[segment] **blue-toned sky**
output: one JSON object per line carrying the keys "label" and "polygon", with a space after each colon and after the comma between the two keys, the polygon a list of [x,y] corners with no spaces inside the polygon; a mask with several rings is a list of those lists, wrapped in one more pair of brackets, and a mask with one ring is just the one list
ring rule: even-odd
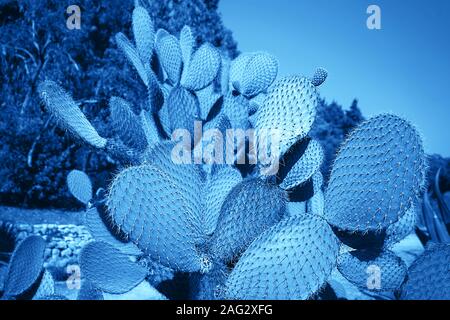
{"label": "blue-toned sky", "polygon": [[[226,26],[232,30],[241,51],[267,50],[279,58],[281,75],[298,74],[311,75],[317,66],[324,66],[330,73],[328,80],[321,88],[322,95],[328,101],[334,100],[348,108],[354,98],[359,98],[359,105],[367,117],[383,112],[394,112],[413,121],[423,134],[427,152],[450,156],[450,80],[450,0],[300,0],[221,0],[219,8]],[[367,8],[371,3],[381,7],[382,30],[369,30],[366,26]]]}

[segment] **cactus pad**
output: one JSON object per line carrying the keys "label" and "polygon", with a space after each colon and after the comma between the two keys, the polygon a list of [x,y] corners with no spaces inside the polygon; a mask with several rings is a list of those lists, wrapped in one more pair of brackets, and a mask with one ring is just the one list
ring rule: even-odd
{"label": "cactus pad", "polygon": [[224,159],[226,160],[226,153],[228,145],[226,145],[226,132],[231,126],[229,119],[224,114],[219,114],[217,117],[206,123],[203,129],[203,135],[201,140],[197,144],[194,150],[194,156],[197,160],[197,162],[203,162],[204,164],[203,168],[208,172],[213,164],[218,163],[223,163]]}
{"label": "cactus pad", "polygon": [[408,277],[402,287],[401,299],[406,300],[450,300],[450,244],[433,244],[426,248],[425,252],[412,264],[408,270]]}
{"label": "cactus pad", "polygon": [[223,290],[225,286],[225,282],[227,278],[229,272],[226,265],[222,264],[217,264],[209,273],[205,274],[192,274],[190,279],[192,295],[191,298],[197,300],[218,300],[223,299]]}
{"label": "cactus pad", "polygon": [[181,31],[180,34],[180,39],[179,41],[182,54],[183,66],[183,72],[185,72],[189,69],[188,65],[189,66],[191,59],[195,43],[195,39],[189,26],[184,26]]}
{"label": "cactus pad", "polygon": [[104,300],[104,298],[102,292],[92,284],[89,280],[85,279],[81,282],[81,287],[79,291],[77,296],[77,300],[87,300],[91,301]]}
{"label": "cactus pad", "polygon": [[198,97],[200,108],[200,113],[201,119],[206,120],[211,110],[214,105],[219,99],[222,96],[219,94],[214,92],[214,88],[213,84],[211,84],[203,89],[196,92],[197,97]]}
{"label": "cactus pad", "polygon": [[224,96],[223,109],[223,113],[227,116],[230,121],[232,128],[237,129],[241,129],[246,130],[248,127],[248,104],[249,104],[247,100],[241,96],[235,96],[229,93]]}
{"label": "cactus pad", "polygon": [[137,50],[141,59],[144,64],[150,64],[153,51],[154,44],[155,38],[155,32],[153,22],[150,17],[147,11],[142,7],[138,6],[133,10],[132,19],[132,24],[133,32],[136,44]]}
{"label": "cactus pad", "polygon": [[163,130],[163,134],[166,134],[167,136],[171,136],[172,132],[171,130],[171,126],[169,118],[169,106],[167,100],[167,98],[164,102],[164,103],[158,113],[159,120],[161,124]]}
{"label": "cactus pad", "polygon": [[111,119],[112,127],[115,133],[122,141],[126,146],[137,150],[138,151],[143,151],[147,146],[147,141],[139,117],[133,112],[130,104],[122,98],[112,97],[109,102],[111,113],[110,117]]}
{"label": "cactus pad", "polygon": [[241,54],[231,62],[229,73],[229,81],[233,87],[237,90],[239,90],[236,88],[240,88],[240,83],[243,77],[246,67],[248,63],[251,59],[253,57],[254,53],[250,53],[246,52]]}
{"label": "cactus pad", "polygon": [[39,300],[42,298],[40,297],[50,296],[55,294],[55,283],[53,278],[50,272],[46,270],[43,274],[41,281],[37,290],[33,297],[33,300]]}
{"label": "cactus pad", "polygon": [[149,71],[145,67],[136,49],[127,37],[123,33],[119,33],[115,35],[115,40],[119,48],[127,58],[134,67],[138,73],[140,77],[146,86],[150,86]]}
{"label": "cactus pad", "polygon": [[119,139],[114,138],[112,139],[108,139],[105,148],[106,153],[123,165],[138,164],[140,160],[139,157],[140,153],[136,150],[127,146]]}
{"label": "cactus pad", "polygon": [[242,181],[241,173],[229,166],[221,166],[211,177],[205,184],[203,188],[204,192],[205,219],[206,233],[208,235],[212,234],[215,230],[222,206],[228,194],[236,185]]}
{"label": "cactus pad", "polygon": [[128,292],[144,280],[147,273],[146,269],[130,260],[129,257],[105,242],[97,241],[87,244],[82,250],[80,256],[80,266],[82,276],[89,281],[96,287],[106,292],[118,294]]}
{"label": "cactus pad", "polygon": [[242,182],[233,188],[226,198],[222,206],[215,232],[211,240],[211,252],[220,260],[226,262],[230,261],[244,251],[249,244],[262,232],[276,223],[284,216],[286,207],[286,201],[287,197],[284,191],[276,186],[267,183],[259,179],[249,179]]}
{"label": "cactus pad", "polygon": [[174,162],[176,146],[175,142],[167,141],[156,145],[151,149],[146,152],[144,162],[158,169],[165,174],[168,178],[174,182],[177,187],[177,190],[183,194],[186,199],[189,199],[190,206],[193,210],[189,212],[190,218],[193,224],[197,226],[202,224],[201,204],[202,202],[200,190],[202,185],[202,179],[200,167],[190,164],[181,164]]}
{"label": "cactus pad", "polygon": [[293,216],[280,222],[259,236],[244,253],[229,276],[226,285],[226,297],[233,299],[308,299],[324,285],[336,264],[336,259],[339,249],[337,241],[330,227],[323,219],[313,216]]}
{"label": "cactus pad", "polygon": [[255,129],[260,130],[278,130],[281,136],[280,145],[281,156],[296,142],[306,136],[310,130],[315,119],[318,100],[318,94],[315,87],[307,78],[295,76],[280,78],[269,91],[264,103],[258,110],[256,114],[256,118]]}
{"label": "cactus pad", "polygon": [[309,199],[307,205],[308,209],[308,213],[315,214],[320,216],[324,216],[324,201],[325,203],[323,191],[319,190],[320,191],[315,192],[313,196]]}
{"label": "cactus pad", "polygon": [[147,143],[150,147],[151,147],[160,142],[160,138],[157,127],[155,121],[153,117],[148,111],[144,110],[142,110],[140,114],[140,117],[142,128],[144,132]]}
{"label": "cactus pad", "polygon": [[228,91],[230,87],[230,68],[231,62],[229,58],[225,55],[221,53],[221,65],[219,79],[218,79],[220,83],[220,90],[221,94],[226,94]]}
{"label": "cactus pad", "polygon": [[319,142],[315,140],[311,140],[308,144],[307,148],[302,156],[293,166],[281,183],[280,187],[286,190],[294,188],[301,185],[312,177],[316,173],[317,173],[323,161],[324,155],[323,149]]}
{"label": "cactus pad", "polygon": [[90,208],[85,212],[83,224],[87,227],[89,231],[95,240],[105,242],[111,245],[125,254],[129,255],[138,256],[143,253],[137,248],[135,244],[131,242],[123,242],[117,239],[111,232],[104,223],[99,213],[96,208]]}
{"label": "cactus pad", "polygon": [[159,29],[156,35],[156,39],[155,48],[162,66],[172,84],[177,84],[181,76],[182,64],[182,54],[180,44],[177,38],[169,33],[163,29]]}
{"label": "cactus pad", "polygon": [[289,217],[297,215],[302,215],[306,214],[306,202],[288,202],[287,204],[286,217]]}
{"label": "cactus pad", "polygon": [[92,185],[90,180],[88,176],[82,171],[76,170],[72,170],[67,177],[67,182],[68,188],[72,195],[78,200],[86,205],[92,198]]}
{"label": "cactus pad", "polygon": [[399,242],[412,233],[413,233],[416,226],[417,220],[417,215],[416,206],[412,205],[407,211],[398,221],[391,225],[386,229],[386,236],[384,242],[384,247],[389,247]]}
{"label": "cactus pad", "polygon": [[319,171],[312,176],[313,189],[314,193],[316,193],[320,191],[322,191],[323,183],[323,176],[321,172]]}
{"label": "cactus pad", "polygon": [[14,251],[9,264],[8,274],[5,280],[4,287],[4,297],[10,297],[17,296],[23,293],[35,283],[41,274],[44,261],[44,252],[46,247],[46,243],[40,236],[29,236],[19,243],[19,244]]}
{"label": "cactus pad", "polygon": [[193,91],[197,91],[202,89],[209,85],[216,77],[220,69],[221,61],[220,53],[212,45],[205,43],[196,51],[195,51],[189,64],[187,69],[183,75],[184,77],[181,82],[181,85],[186,88]]}
{"label": "cactus pad", "polygon": [[394,291],[400,287],[407,273],[407,267],[403,261],[391,251],[385,251],[379,252],[368,250],[357,250],[341,254],[338,258],[338,269],[344,277],[359,288],[371,291]]}
{"label": "cactus pad", "polygon": [[100,137],[97,132],[68,93],[57,84],[55,82],[46,80],[48,81],[41,82],[38,88],[39,94],[47,109],[57,120],[62,127],[89,144],[97,148],[104,148],[106,144],[106,139]]}
{"label": "cactus pad", "polygon": [[170,123],[172,133],[178,129],[183,129],[188,130],[192,138],[194,134],[194,122],[200,118],[200,107],[199,102],[196,96],[184,88],[182,87],[175,87],[170,93],[167,103],[168,103],[168,116]]}
{"label": "cactus pad", "polygon": [[152,258],[144,257],[138,262],[142,265],[147,269],[147,280],[149,281],[150,285],[155,286],[159,285],[163,281],[171,280],[174,278],[175,274],[174,270],[164,266],[161,264],[152,260]]}
{"label": "cactus pad", "polygon": [[199,204],[185,193],[175,181],[157,167],[149,165],[143,165],[138,167],[131,167],[121,172],[115,179],[110,189],[107,205],[112,219],[117,226],[142,250],[154,260],[176,270],[191,272],[200,271],[202,258],[195,245],[198,240],[202,235],[201,211],[197,211]]}
{"label": "cactus pad", "polygon": [[253,97],[268,89],[270,85],[274,82],[278,72],[278,61],[274,56],[266,53],[255,53],[248,61],[245,68],[240,82],[239,89],[236,88],[241,94],[247,97]]}
{"label": "cactus pad", "polygon": [[363,232],[382,230],[400,219],[410,207],[413,201],[419,196],[425,180],[426,161],[421,139],[415,128],[408,122],[394,115],[384,114],[368,120],[355,129],[344,143],[334,163],[326,196],[325,214],[329,223],[342,230]]}
{"label": "cactus pad", "polygon": [[315,73],[312,79],[311,80],[312,84],[317,87],[324,83],[328,75],[328,71],[323,68],[318,68],[315,72]]}

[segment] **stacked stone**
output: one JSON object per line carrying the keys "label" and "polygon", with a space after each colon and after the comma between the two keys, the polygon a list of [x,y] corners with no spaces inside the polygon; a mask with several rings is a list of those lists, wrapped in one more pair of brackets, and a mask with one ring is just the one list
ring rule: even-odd
{"label": "stacked stone", "polygon": [[35,225],[19,224],[14,226],[14,230],[17,242],[22,240],[29,235],[37,235],[42,237],[47,243],[47,247],[45,251],[45,260],[44,267],[49,268],[65,268],[68,264],[77,263],[80,252],[85,245],[93,240],[87,228],[83,226],[71,225],[41,224]]}

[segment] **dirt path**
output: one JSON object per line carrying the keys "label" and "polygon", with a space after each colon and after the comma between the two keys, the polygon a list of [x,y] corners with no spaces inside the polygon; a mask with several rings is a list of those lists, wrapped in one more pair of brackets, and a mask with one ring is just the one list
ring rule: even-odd
{"label": "dirt path", "polygon": [[6,221],[11,222],[15,224],[21,223],[28,224],[65,224],[81,225],[82,212],[74,212],[58,210],[38,209],[26,209],[11,207],[0,206],[0,221]]}

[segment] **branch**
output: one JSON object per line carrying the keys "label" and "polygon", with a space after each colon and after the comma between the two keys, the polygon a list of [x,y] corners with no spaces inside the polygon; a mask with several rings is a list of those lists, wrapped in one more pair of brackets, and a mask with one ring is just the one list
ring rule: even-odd
{"label": "branch", "polygon": [[71,56],[67,51],[66,54],[68,58],[72,63],[77,71],[78,71],[79,73],[80,69],[77,63]]}

